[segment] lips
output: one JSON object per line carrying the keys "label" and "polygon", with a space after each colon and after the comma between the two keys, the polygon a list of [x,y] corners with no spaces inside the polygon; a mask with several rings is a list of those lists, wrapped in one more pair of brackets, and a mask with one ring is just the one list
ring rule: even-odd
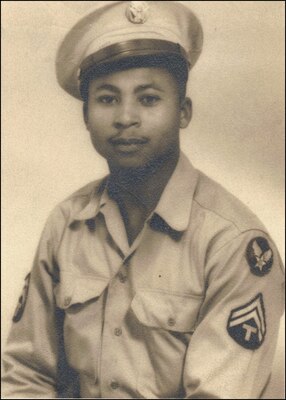
{"label": "lips", "polygon": [[130,137],[128,138],[111,138],[107,141],[112,144],[115,149],[121,153],[132,153],[137,151],[141,149],[148,141],[148,139],[144,138],[140,138]]}
{"label": "lips", "polygon": [[114,145],[116,146],[119,145],[124,145],[126,146],[135,144],[146,144],[148,141],[148,139],[144,138],[134,138],[130,137],[132,138],[113,138],[109,139],[109,142]]}

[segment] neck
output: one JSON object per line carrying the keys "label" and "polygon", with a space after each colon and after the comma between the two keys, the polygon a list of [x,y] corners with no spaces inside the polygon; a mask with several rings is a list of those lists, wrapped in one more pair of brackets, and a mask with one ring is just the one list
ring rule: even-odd
{"label": "neck", "polygon": [[165,154],[161,157],[154,160],[143,167],[137,168],[130,168],[126,169],[118,168],[110,168],[110,177],[109,186],[112,196],[117,202],[124,203],[128,208],[128,205],[144,209],[147,213],[152,211],[158,202],[165,187],[177,164],[179,156],[179,149],[178,151]]}

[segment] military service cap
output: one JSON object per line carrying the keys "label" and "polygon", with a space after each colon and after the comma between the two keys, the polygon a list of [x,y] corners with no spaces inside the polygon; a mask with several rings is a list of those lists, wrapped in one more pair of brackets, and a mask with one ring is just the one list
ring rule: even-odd
{"label": "military service cap", "polygon": [[135,1],[127,2],[122,1],[111,3],[97,9],[79,21],[65,37],[57,53],[56,66],[57,79],[61,87],[74,97],[81,99],[80,88],[80,79],[87,70],[133,57],[171,55],[181,58],[190,70],[194,66],[202,50],[203,34],[201,24],[195,15],[185,6],[173,1]]}

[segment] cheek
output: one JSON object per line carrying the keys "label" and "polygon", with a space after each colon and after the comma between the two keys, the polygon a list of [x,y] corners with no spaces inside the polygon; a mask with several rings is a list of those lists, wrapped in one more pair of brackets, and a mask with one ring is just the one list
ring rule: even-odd
{"label": "cheek", "polygon": [[168,107],[164,107],[155,109],[145,115],[144,122],[149,128],[153,130],[154,134],[172,135],[180,129],[180,112],[177,107],[172,104]]}
{"label": "cheek", "polygon": [[86,126],[90,134],[91,141],[96,151],[97,151],[102,155],[106,154],[105,153],[106,139],[107,139],[111,131],[108,125],[108,122],[103,118],[97,118],[94,113],[89,112],[87,115],[86,124]]}
{"label": "cheek", "polygon": [[90,108],[87,114],[87,119],[86,124],[87,128],[92,136],[100,138],[106,136],[110,131],[111,121],[112,119],[109,113],[108,115],[101,110]]}

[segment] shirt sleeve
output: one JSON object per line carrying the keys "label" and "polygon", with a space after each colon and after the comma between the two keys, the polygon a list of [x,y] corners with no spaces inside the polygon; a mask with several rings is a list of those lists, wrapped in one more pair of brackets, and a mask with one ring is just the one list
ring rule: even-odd
{"label": "shirt sleeve", "polygon": [[72,377],[67,365],[63,348],[62,326],[63,316],[60,310],[56,308],[53,292],[53,286],[57,279],[56,264],[54,257],[56,237],[59,230],[60,222],[64,217],[54,212],[48,220],[41,237],[31,273],[25,278],[25,285],[14,315],[11,329],[3,357],[3,372],[2,387],[4,398],[57,398],[65,384],[63,374]]}
{"label": "shirt sleeve", "polygon": [[184,381],[186,398],[206,399],[215,398],[234,398],[247,399],[260,397],[270,377],[272,364],[276,347],[280,318],[283,312],[283,295],[284,273],[282,264],[278,253],[270,238],[262,231],[252,230],[240,234],[215,252],[207,263],[205,272],[206,286],[205,298],[200,310],[197,327],[191,339],[187,353],[184,372]]}

